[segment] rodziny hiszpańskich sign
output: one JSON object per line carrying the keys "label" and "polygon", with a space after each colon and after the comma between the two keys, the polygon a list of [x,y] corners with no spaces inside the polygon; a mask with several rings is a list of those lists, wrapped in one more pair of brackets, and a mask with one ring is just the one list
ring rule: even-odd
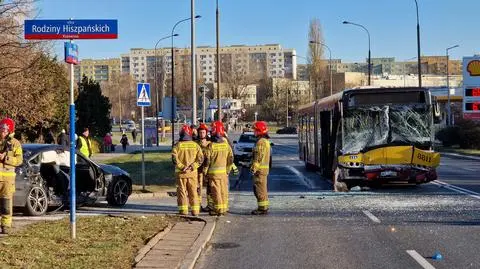
{"label": "rodziny hiszpa\u0144skich sign", "polygon": [[118,20],[88,20],[25,20],[25,39],[44,39],[48,40],[55,39],[116,39],[118,36]]}

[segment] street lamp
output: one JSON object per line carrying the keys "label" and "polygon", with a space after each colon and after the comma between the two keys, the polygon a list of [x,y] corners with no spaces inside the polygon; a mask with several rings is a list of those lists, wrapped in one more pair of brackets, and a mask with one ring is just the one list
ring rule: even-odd
{"label": "street lamp", "polygon": [[330,95],[334,94],[333,93],[333,82],[332,77],[333,79],[332,70],[332,58],[331,49],[325,44],[321,42],[311,41],[310,42],[311,44],[315,44],[323,46],[328,49],[329,53],[329,62],[330,80]]}
{"label": "street lamp", "polygon": [[368,36],[368,73],[368,84],[370,87],[371,83],[371,60],[370,39],[370,35],[368,30],[363,25],[347,21],[343,21],[343,24],[349,24],[360,27],[366,31]]}
{"label": "street lamp", "polygon": [[[154,48],[154,85],[156,93],[156,129],[157,127],[156,136],[156,141],[157,147],[159,146],[158,125],[159,103],[159,99],[157,83],[157,47],[160,41],[164,40],[168,38],[173,38],[173,36],[178,36],[178,34],[174,34],[162,38],[157,41]],[[163,111],[163,106],[162,109]]]}
{"label": "street lamp", "polygon": [[[177,22],[173,27],[171,33],[171,85],[171,120],[172,140],[172,147],[174,146],[175,126],[175,121],[174,123],[175,117],[174,113],[175,111],[175,107],[174,109],[175,104],[174,100],[175,94],[174,72],[175,68],[174,49],[174,43],[173,41],[174,33],[176,26],[183,22],[190,20],[192,18],[187,18]],[[198,15],[194,17],[197,18],[202,18],[200,17],[202,16]]]}
{"label": "street lamp", "polygon": [[418,4],[417,0],[415,0],[416,9],[417,27],[417,49],[418,67],[418,75],[419,87],[422,87],[421,66],[421,58],[420,53],[421,55],[420,48],[420,32],[419,19]]}
{"label": "street lamp", "polygon": [[449,50],[459,47],[459,45],[453,45],[455,46],[448,47],[446,50],[446,62],[447,60],[446,67],[446,77],[448,96],[447,116],[447,126],[451,125],[451,103],[449,83]]}

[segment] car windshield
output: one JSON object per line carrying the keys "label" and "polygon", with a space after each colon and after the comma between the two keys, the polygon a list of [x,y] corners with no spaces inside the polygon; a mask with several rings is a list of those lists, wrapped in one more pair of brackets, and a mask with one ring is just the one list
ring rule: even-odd
{"label": "car windshield", "polygon": [[239,139],[239,142],[242,143],[256,143],[257,140],[255,136],[253,135],[241,135]]}
{"label": "car windshield", "polygon": [[431,112],[421,106],[416,107],[399,105],[397,106],[375,106],[371,107],[350,109],[345,111],[344,122],[344,139],[343,150],[344,154],[349,153],[356,153],[373,147],[390,144],[416,145],[425,146],[430,145],[431,138],[430,136],[432,125]]}

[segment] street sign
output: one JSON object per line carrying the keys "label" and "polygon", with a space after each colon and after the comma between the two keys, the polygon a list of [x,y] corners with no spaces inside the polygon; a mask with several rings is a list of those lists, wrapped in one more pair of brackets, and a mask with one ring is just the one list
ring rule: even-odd
{"label": "street sign", "polygon": [[137,106],[143,106],[141,107],[147,106],[151,106],[150,89],[150,84],[148,83],[138,83],[137,86]]}
{"label": "street sign", "polygon": [[118,20],[25,20],[24,28],[25,32],[25,39],[30,40],[40,40],[63,39],[117,39],[118,35]]}
{"label": "street sign", "polygon": [[480,56],[474,56],[472,57],[463,57],[463,85],[464,83],[463,92],[463,115],[465,119],[480,119]]}
{"label": "street sign", "polygon": [[78,45],[74,43],[70,42],[65,42],[64,46],[65,50],[65,62],[71,64],[78,64]]}

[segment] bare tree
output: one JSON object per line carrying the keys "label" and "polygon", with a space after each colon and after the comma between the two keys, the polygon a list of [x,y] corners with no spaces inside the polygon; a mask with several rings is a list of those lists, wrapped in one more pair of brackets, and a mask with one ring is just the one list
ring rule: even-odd
{"label": "bare tree", "polygon": [[138,114],[138,109],[136,105],[136,90],[135,83],[131,75],[127,74],[113,74],[109,81],[102,82],[101,85],[102,93],[110,99],[112,105],[111,112],[113,118],[117,116],[121,119],[127,119]]}
{"label": "bare tree", "polygon": [[[324,42],[323,34],[320,23],[319,19],[315,18],[310,21],[309,29],[308,44],[309,47],[308,58],[310,81],[311,96],[310,101],[315,98],[315,100],[328,95],[325,90],[324,83],[323,82],[326,78],[326,66],[325,61],[322,61],[324,50],[322,45]],[[314,43],[310,42],[313,41]]]}

